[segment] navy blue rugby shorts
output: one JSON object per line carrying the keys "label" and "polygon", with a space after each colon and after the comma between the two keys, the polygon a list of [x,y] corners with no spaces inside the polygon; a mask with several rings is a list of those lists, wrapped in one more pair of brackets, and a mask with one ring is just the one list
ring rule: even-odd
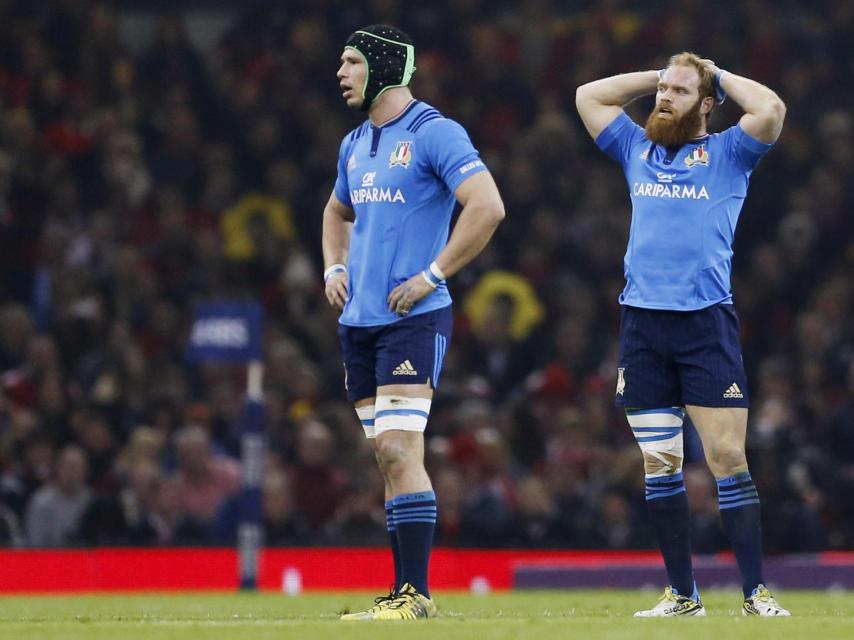
{"label": "navy blue rugby shorts", "polygon": [[720,304],[696,311],[663,311],[624,306],[622,310],[616,398],[616,406],[650,409],[689,404],[706,407],[749,407],[747,384],[740,347],[738,318],[732,304]]}
{"label": "navy blue rugby shorts", "polygon": [[342,348],[345,371],[345,382],[348,400],[352,402],[375,396],[377,387],[395,384],[423,384],[429,381],[433,388],[437,388],[444,358],[451,340],[453,323],[452,307],[450,306],[405,318],[388,325],[361,327],[339,325],[338,332]]}

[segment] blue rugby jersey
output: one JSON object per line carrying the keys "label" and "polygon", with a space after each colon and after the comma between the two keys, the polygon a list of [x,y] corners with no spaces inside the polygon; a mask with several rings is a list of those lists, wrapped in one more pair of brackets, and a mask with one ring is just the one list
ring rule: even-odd
{"label": "blue rugby jersey", "polygon": [[[371,326],[391,324],[403,318],[388,310],[387,297],[395,287],[427,268],[447,243],[451,217],[456,201],[453,191],[470,176],[486,169],[463,127],[423,102],[413,101],[401,115],[379,127],[373,126],[369,120],[343,138],[339,153],[338,175],[334,191],[337,199],[355,211],[355,221],[350,240],[348,263],[350,297],[340,318],[340,323],[349,326]],[[443,282],[438,288],[414,306],[408,316],[424,313],[449,305],[452,300]]]}
{"label": "blue rugby jersey", "polygon": [[632,205],[632,217],[628,245],[624,261],[625,287],[619,299],[621,304],[641,308],[667,310],[697,310],[719,303],[732,304],[730,280],[732,249],[735,229],[747,190],[750,174],[760,159],[772,146],[753,139],[738,124],[720,133],[708,135],[675,149],[668,149],[647,140],[644,130],[623,112],[601,132],[595,142],[611,158],[621,163],[628,183]]}

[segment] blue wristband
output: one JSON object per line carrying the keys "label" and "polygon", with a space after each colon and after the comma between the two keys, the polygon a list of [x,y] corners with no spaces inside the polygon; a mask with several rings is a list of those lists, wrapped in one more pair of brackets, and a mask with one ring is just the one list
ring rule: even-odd
{"label": "blue wristband", "polygon": [[423,271],[422,274],[423,277],[429,285],[433,288],[437,288],[442,281],[439,279],[428,269]]}
{"label": "blue wristband", "polygon": [[427,283],[434,289],[438,287],[446,279],[445,275],[435,262],[435,261],[430,264],[428,268],[421,273]]}
{"label": "blue wristband", "polygon": [[726,99],[727,95],[725,91],[722,87],[720,82],[721,78],[726,71],[719,69],[714,76],[714,80],[715,100],[718,105],[722,104]]}

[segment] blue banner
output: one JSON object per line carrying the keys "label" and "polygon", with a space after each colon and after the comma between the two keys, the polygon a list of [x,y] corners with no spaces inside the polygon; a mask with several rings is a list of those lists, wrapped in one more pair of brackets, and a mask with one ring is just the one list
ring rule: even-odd
{"label": "blue banner", "polygon": [[260,360],[262,356],[262,308],[257,302],[235,301],[221,301],[203,305],[197,309],[186,356],[188,360],[195,362],[247,363],[254,360]]}

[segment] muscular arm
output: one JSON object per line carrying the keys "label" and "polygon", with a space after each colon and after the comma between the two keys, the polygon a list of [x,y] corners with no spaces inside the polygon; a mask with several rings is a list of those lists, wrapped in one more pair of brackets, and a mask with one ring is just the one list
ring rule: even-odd
{"label": "muscular arm", "polygon": [[753,138],[764,143],[772,143],[776,141],[781,132],[786,112],[786,106],[776,93],[769,88],[753,80],[726,71],[722,76],[720,82],[722,88],[745,112],[740,121],[741,128]]}
{"label": "muscular arm", "polygon": [[[436,264],[446,277],[451,277],[478,255],[488,242],[498,225],[505,216],[504,207],[493,178],[486,170],[472,176],[459,185],[455,191],[455,197],[464,206],[447,244],[436,258]],[[397,286],[388,297],[389,310],[405,315],[414,304],[431,293],[433,289],[419,272],[405,282]]]}
{"label": "muscular arm", "polygon": [[[322,246],[325,269],[335,264],[346,264],[348,255],[350,235],[355,216],[352,209],[339,201],[333,193],[324,209],[322,237]],[[326,296],[331,306],[342,309],[348,297],[348,280],[346,271],[332,276],[326,283]]]}
{"label": "muscular arm", "polygon": [[617,75],[587,83],[577,88],[576,95],[576,106],[580,116],[589,134],[595,140],[604,129],[623,111],[623,107],[639,97],[655,93],[659,79],[656,71],[643,71]]}
{"label": "muscular arm", "polygon": [[499,224],[505,216],[504,206],[493,178],[488,171],[481,171],[464,181],[455,191],[455,197],[464,206],[447,244],[436,259],[437,264],[448,279],[472,260],[483,250]]}

